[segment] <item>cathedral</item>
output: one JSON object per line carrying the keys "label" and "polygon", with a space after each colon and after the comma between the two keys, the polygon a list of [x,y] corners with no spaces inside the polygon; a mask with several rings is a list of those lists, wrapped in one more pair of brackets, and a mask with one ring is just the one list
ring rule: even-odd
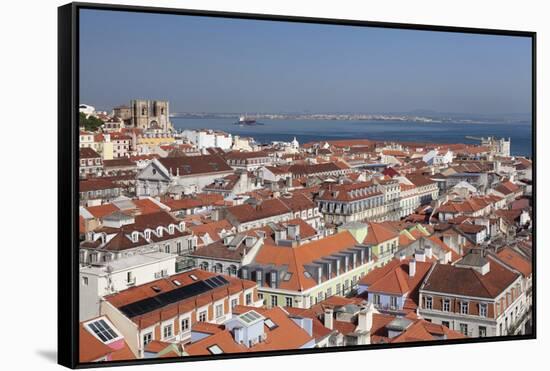
{"label": "cathedral", "polygon": [[148,130],[162,132],[169,132],[173,130],[170,120],[169,111],[169,101],[145,100],[132,100],[130,105],[131,117],[130,122],[132,127]]}

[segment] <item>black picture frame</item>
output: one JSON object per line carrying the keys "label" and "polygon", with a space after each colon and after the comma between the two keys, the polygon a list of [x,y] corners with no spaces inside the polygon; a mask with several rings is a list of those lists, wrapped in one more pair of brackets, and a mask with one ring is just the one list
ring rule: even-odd
{"label": "black picture frame", "polygon": [[[488,342],[537,339],[537,300],[536,197],[536,138],[537,101],[536,66],[536,32],[399,23],[376,22],[370,21],[258,14],[167,8],[89,3],[77,2],[58,7],[58,302],[58,363],[69,368],[107,367],[128,365],[229,359],[319,353],[440,345],[469,344]],[[79,61],[79,12],[84,9],[196,16],[307,23],[445,32],[530,37],[532,44],[532,117],[533,205],[533,294],[532,318],[533,330],[531,334],[514,336],[475,338],[464,340],[440,340],[425,342],[410,342],[398,344],[381,344],[268,352],[243,353],[156,359],[144,359],[128,361],[112,361],[104,363],[80,363],[79,359],[78,270],[78,147]]]}

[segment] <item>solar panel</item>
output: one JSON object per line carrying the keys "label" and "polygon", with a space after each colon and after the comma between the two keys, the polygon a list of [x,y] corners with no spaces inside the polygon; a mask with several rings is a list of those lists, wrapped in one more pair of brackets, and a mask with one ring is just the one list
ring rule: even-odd
{"label": "solar panel", "polygon": [[118,337],[118,336],[104,320],[101,319],[94,322],[88,323],[87,325],[103,342],[107,342],[114,339]]}
{"label": "solar panel", "polygon": [[182,286],[170,291],[162,293],[154,297],[143,299],[139,301],[125,305],[119,308],[120,311],[130,318],[154,311],[166,306],[201,294],[211,290],[229,284],[228,280],[221,276],[215,276],[203,281],[198,281],[185,286]]}

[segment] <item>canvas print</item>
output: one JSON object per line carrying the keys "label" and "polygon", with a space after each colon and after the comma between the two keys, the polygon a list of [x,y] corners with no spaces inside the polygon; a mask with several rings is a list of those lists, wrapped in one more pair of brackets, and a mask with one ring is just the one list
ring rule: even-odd
{"label": "canvas print", "polygon": [[533,206],[532,38],[520,36],[313,23],[93,9],[79,9],[79,249],[79,359],[81,363],[159,358],[188,359],[200,356],[329,349],[506,338],[533,333]]}

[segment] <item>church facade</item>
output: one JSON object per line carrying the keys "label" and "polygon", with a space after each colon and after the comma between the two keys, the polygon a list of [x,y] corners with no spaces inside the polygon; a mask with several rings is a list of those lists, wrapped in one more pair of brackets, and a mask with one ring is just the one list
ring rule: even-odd
{"label": "church facade", "polygon": [[145,100],[132,100],[130,105],[131,115],[131,123],[132,127],[138,128],[146,130],[151,130],[163,132],[167,132],[172,131],[172,126],[169,117],[169,101]]}

